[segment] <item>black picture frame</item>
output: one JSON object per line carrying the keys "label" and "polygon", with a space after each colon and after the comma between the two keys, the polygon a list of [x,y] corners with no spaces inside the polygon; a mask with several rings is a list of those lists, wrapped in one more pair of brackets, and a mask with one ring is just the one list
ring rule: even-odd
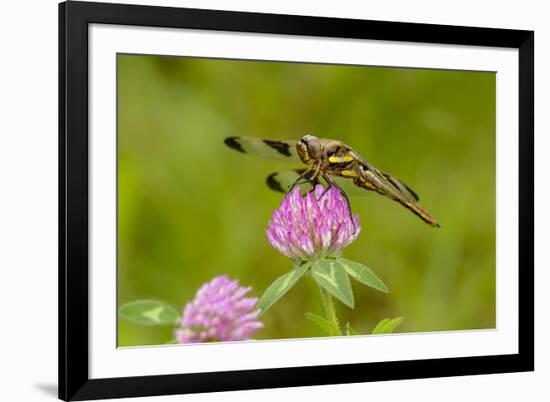
{"label": "black picture frame", "polygon": [[[437,25],[237,12],[70,1],[59,5],[59,398],[66,400],[80,400],[298,386],[496,373],[534,371],[534,57],[534,31]],[[514,48],[519,50],[519,262],[519,353],[515,354],[305,367],[97,379],[89,379],[88,320],[88,269],[89,255],[88,232],[88,25],[92,23],[297,35]]]}

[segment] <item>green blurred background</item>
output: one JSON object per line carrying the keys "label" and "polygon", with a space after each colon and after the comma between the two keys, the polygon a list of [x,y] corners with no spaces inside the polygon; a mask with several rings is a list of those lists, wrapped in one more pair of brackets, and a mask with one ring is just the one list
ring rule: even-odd
{"label": "green blurred background", "polygon": [[[344,251],[344,257],[366,264],[384,280],[392,293],[385,294],[353,282],[356,304],[354,311],[337,303],[338,315],[362,333],[368,333],[381,318],[406,317],[397,332],[445,331],[495,327],[495,102],[496,80],[495,73],[244,61],[132,55],[118,55],[118,304],[142,298],[164,300],[180,309],[192,298],[200,285],[223,273],[253,288],[251,295],[259,297],[271,282],[291,268],[291,261],[270,247],[265,235],[268,219],[283,197],[264,186],[266,176],[272,172],[299,166],[247,156],[225,147],[223,140],[226,136],[245,135],[276,139],[297,139],[306,133],[345,141],[375,166],[403,180],[420,195],[420,204],[443,225],[439,230],[430,227],[400,205],[375,194],[351,198],[353,211],[359,214],[363,230],[357,241]],[[320,330],[303,316],[308,311],[322,315],[319,291],[311,278],[305,277],[262,318],[266,327],[256,334],[257,339],[291,338],[323,336]],[[119,319],[118,346],[162,344],[172,337],[172,327],[142,327]]]}

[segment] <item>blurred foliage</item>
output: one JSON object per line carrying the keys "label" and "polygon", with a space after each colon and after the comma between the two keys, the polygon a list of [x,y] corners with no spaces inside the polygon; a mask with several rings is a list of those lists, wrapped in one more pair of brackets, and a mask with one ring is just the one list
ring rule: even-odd
{"label": "blurred foliage", "polygon": [[[442,224],[440,229],[431,228],[402,206],[375,194],[352,198],[353,211],[359,214],[363,230],[357,241],[344,251],[344,257],[366,264],[390,287],[389,295],[354,282],[356,305],[354,311],[338,303],[338,316],[361,333],[370,333],[379,321],[387,317],[405,317],[399,332],[443,331],[495,327],[495,150],[496,82],[494,73],[418,69],[386,68],[128,55],[118,55],[118,305],[137,299],[158,299],[182,308],[202,284],[223,272],[252,288],[251,295],[259,297],[273,280],[292,268],[292,262],[271,248],[264,234],[273,209],[277,208],[282,197],[264,185],[267,174],[290,167],[279,162],[254,158],[231,150],[222,143],[226,136],[245,135],[277,139],[296,139],[307,133],[345,141],[375,166],[403,180],[420,195],[420,204]],[[304,316],[307,311],[322,315],[320,292],[311,277],[305,277],[264,315],[265,328],[257,333],[257,339],[312,337],[321,335],[319,328]],[[161,344],[172,336],[172,327],[143,327],[119,319],[119,346]]]}

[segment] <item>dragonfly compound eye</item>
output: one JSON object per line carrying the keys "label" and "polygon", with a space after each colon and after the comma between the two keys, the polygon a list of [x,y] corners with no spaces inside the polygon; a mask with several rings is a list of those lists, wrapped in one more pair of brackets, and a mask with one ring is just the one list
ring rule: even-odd
{"label": "dragonfly compound eye", "polygon": [[321,157],[321,141],[317,137],[310,135],[304,135],[298,142],[296,146],[298,155],[301,161],[306,164],[311,164],[316,161]]}
{"label": "dragonfly compound eye", "polygon": [[322,151],[321,147],[321,143],[320,139],[314,136],[310,135],[306,135],[301,139],[306,143],[307,147],[307,150],[310,158],[315,161],[321,158]]}

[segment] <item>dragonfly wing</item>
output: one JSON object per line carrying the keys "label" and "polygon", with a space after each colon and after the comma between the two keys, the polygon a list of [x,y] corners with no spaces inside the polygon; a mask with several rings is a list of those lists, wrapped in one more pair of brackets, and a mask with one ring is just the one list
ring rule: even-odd
{"label": "dragonfly wing", "polygon": [[229,147],[240,152],[265,158],[287,161],[299,161],[296,149],[296,141],[290,140],[272,140],[253,137],[239,136],[241,137],[229,137],[224,140],[224,143]]}
{"label": "dragonfly wing", "polygon": [[[268,187],[275,191],[286,193],[290,188],[298,179],[305,169],[297,169],[293,170],[276,172],[269,175],[266,180]],[[307,185],[302,185],[301,188],[305,189]]]}
{"label": "dragonfly wing", "polygon": [[[273,190],[284,193],[288,192],[288,189],[297,181],[300,176],[306,169],[297,169],[293,170],[276,172],[269,175],[266,180],[268,186]],[[346,178],[330,175],[331,179],[335,181],[340,188],[349,196],[363,196],[368,194],[368,191],[353,184],[353,181],[348,178]],[[304,190],[312,190],[312,184],[306,184],[299,185]],[[319,183],[328,188],[328,183],[319,176]]]}
{"label": "dragonfly wing", "polygon": [[382,172],[370,164],[360,155],[356,152],[352,150],[352,156],[363,165],[363,169],[370,172],[375,175],[378,180],[382,183],[384,187],[388,187],[390,191],[388,191],[388,195],[392,196],[399,196],[403,197],[407,200],[416,202],[419,201],[418,195],[408,186],[403,182],[392,176],[386,173]]}
{"label": "dragonfly wing", "polygon": [[409,187],[403,182],[388,174],[382,172],[382,173],[388,180],[393,185],[410,200],[419,201],[419,198],[417,194]]}
{"label": "dragonfly wing", "polygon": [[411,211],[425,222],[433,227],[440,227],[439,223],[426,211],[417,203],[418,197],[414,191],[397,179],[385,173],[381,172],[374,167],[365,165],[363,168],[363,176],[359,182],[367,189],[375,191],[392,199]]}

